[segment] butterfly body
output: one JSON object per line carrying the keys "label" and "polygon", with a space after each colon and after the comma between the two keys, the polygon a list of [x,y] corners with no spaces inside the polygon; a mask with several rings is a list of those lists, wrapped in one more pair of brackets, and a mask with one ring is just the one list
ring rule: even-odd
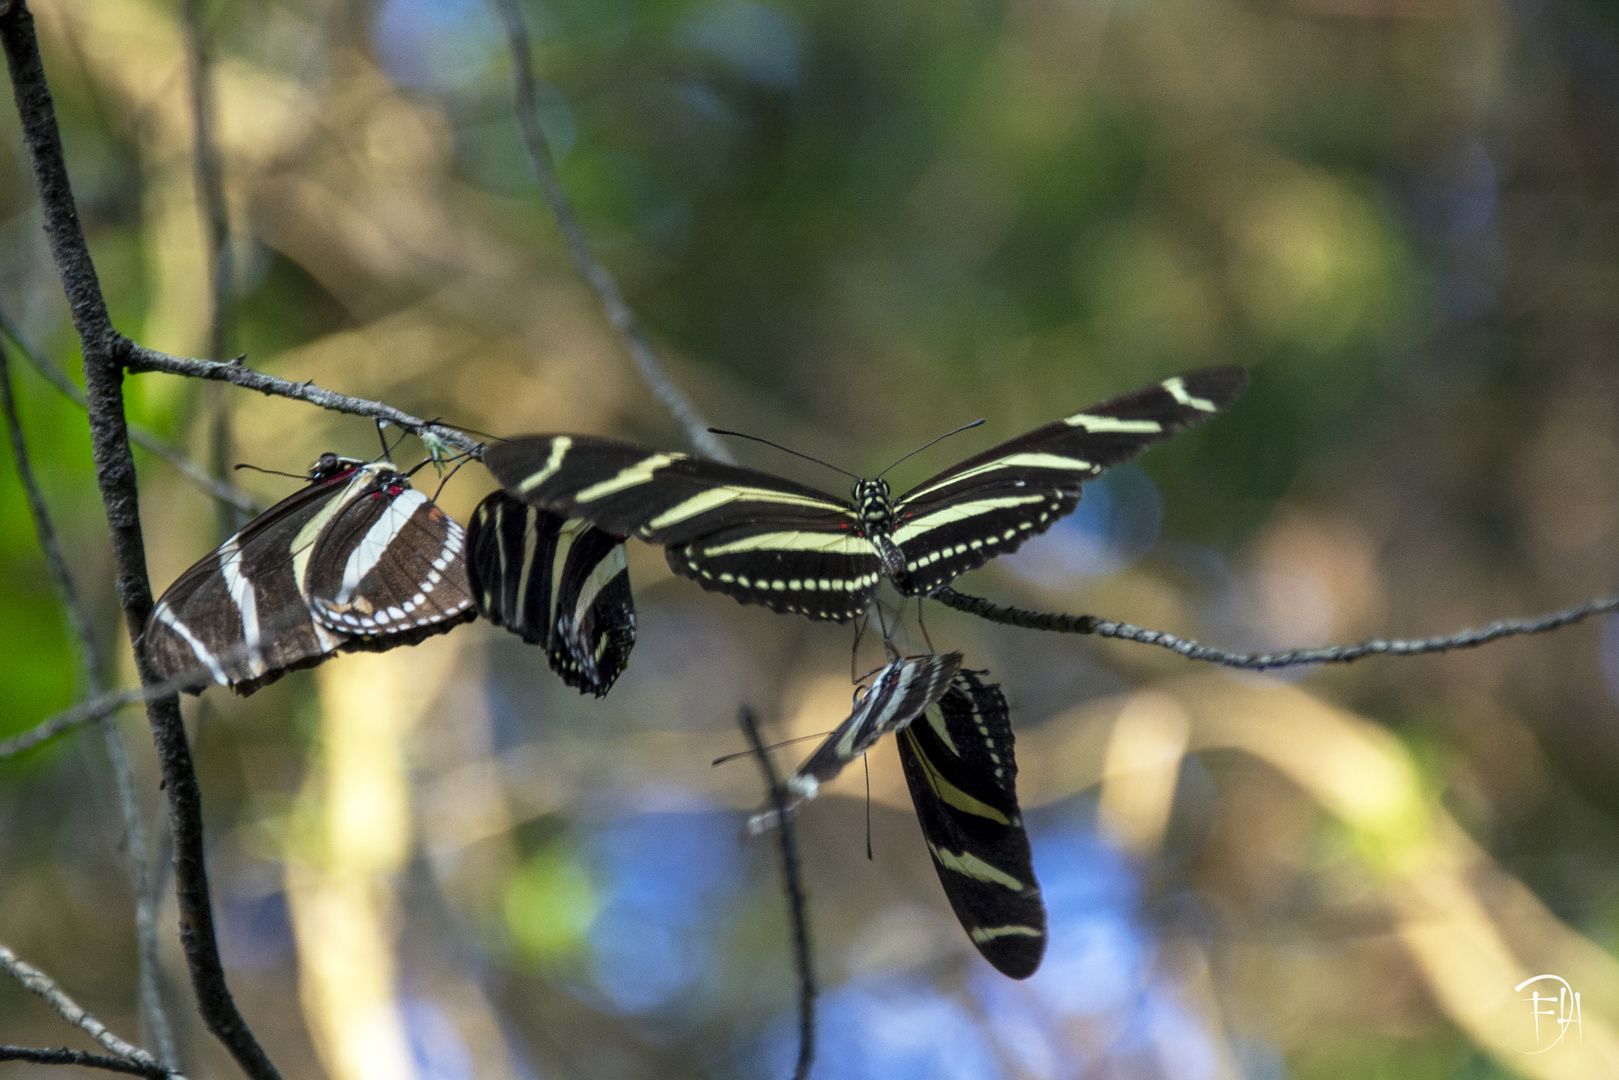
{"label": "butterfly body", "polygon": [[663,545],[671,570],[712,591],[784,612],[843,622],[863,614],[884,578],[907,596],[925,596],[964,572],[1014,550],[1077,507],[1083,482],[1228,404],[1247,382],[1242,368],[1217,368],[1168,379],[1047,425],[969,458],[896,498],[882,478],[858,480],[848,501],[770,474],[604,438],[580,435],[527,435],[488,447],[484,462],[509,494],[532,506],[587,521],[608,532]]}

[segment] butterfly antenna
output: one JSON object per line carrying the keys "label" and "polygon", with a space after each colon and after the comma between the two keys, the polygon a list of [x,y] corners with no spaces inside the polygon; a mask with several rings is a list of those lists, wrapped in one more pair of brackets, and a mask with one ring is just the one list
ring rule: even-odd
{"label": "butterfly antenna", "polygon": [[[765,750],[770,751],[812,739],[823,737],[830,734],[830,730],[796,737],[766,746]],[[722,756],[713,760],[710,766],[717,766],[739,758],[753,756],[756,752],[750,749]]]}
{"label": "butterfly antenna", "polygon": [[443,476],[433,495],[433,500],[436,502],[449,482],[464,465],[471,459],[469,455],[462,455],[447,475]]}
{"label": "butterfly antenna", "polygon": [[861,680],[856,677],[857,664],[860,644],[869,621],[869,611],[862,613],[856,624],[854,641],[851,653],[851,683],[857,683]]}
{"label": "butterfly antenna", "polygon": [[308,480],[306,475],[292,473],[264,468],[248,463],[237,463],[233,468],[237,470],[249,470],[271,475],[281,476],[301,480]]}
{"label": "butterfly antenna", "polygon": [[910,457],[927,449],[946,438],[981,425],[986,422],[982,417],[934,438],[928,443],[908,453],[877,474],[877,478],[879,478]]}
{"label": "butterfly antenna", "polygon": [[757,436],[740,432],[710,427],[706,429],[711,433],[719,435],[738,437],[765,444],[784,452],[818,464],[857,480],[862,479],[858,475],[819,459]]}

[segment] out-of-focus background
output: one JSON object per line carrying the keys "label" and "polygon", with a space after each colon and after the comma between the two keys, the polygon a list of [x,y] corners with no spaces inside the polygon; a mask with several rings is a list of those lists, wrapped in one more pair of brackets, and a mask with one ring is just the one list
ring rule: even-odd
{"label": "out-of-focus background", "polygon": [[[701,0],[528,0],[543,122],[585,226],[681,384],[713,423],[758,433],[867,474],[966,419],[989,421],[899,467],[900,490],[973,451],[1132,387],[1203,364],[1250,364],[1254,384],[1231,411],[1091,484],[1075,517],[957,585],[1010,603],[1113,617],[1246,649],[1425,634],[1570,604],[1619,584],[1619,20],[1597,0]],[[933,877],[890,743],[870,754],[870,836],[859,768],[800,815],[821,994],[819,1078],[1578,1078],[1619,1076],[1619,624],[1601,622],[1466,653],[1272,677],[1231,676],[1149,648],[994,627],[931,605],[928,632],[1005,687],[1018,735],[1021,792],[1053,926],[1044,969],[1024,984],[1002,979],[974,954]],[[773,845],[736,839],[763,792],[752,763],[708,764],[739,747],[737,705],[757,707],[773,740],[825,731],[847,712],[852,631],[744,608],[671,577],[658,550],[631,545],[641,641],[609,698],[583,700],[550,675],[537,651],[482,623],[385,656],[346,656],[239,701],[215,689],[189,704],[224,956],[241,1006],[287,1077],[581,1078],[786,1076],[794,1050],[791,956]],[[683,448],[566,257],[517,137],[501,25],[482,0],[248,0],[208,4],[234,285],[224,344],[265,369],[495,434],[575,429]],[[208,352],[210,317],[179,4],[139,0],[35,0],[79,206],[117,326],[149,346],[191,356]],[[132,900],[102,741],[82,731],[0,765],[0,937],[129,1037],[137,1035]],[[0,470],[0,737],[74,700],[75,661],[10,467]],[[25,425],[82,585],[131,681],[82,415],[29,371],[19,371]],[[78,357],[11,108],[0,112],[0,307],[75,377]],[[230,460],[298,473],[320,452],[375,453],[369,422],[229,390]],[[142,515],[158,590],[222,538],[216,508],[160,459],[142,456]],[[131,416],[207,461],[213,398],[198,384],[151,374],[128,381]],[[191,1076],[234,1075],[191,1008],[170,900],[163,914],[166,998]],[[58,1044],[70,1037],[39,1001],[0,981],[0,1043]],[[162,814],[148,735],[136,710],[122,717],[152,827]],[[745,443],[743,461],[842,492],[836,475]],[[462,521],[493,482],[473,465],[438,496]],[[236,473],[267,506],[296,483]]]}

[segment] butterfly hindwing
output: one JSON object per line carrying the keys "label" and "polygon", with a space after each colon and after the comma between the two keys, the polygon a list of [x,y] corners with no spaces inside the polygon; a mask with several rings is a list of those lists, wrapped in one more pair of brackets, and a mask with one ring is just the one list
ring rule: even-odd
{"label": "butterfly hindwing", "polygon": [[905,579],[896,583],[909,595],[923,595],[998,555],[1010,553],[1078,507],[1082,484],[1099,476],[1107,468],[1131,459],[1146,447],[1214,414],[1234,399],[1246,384],[1246,371],[1229,366],[1190,373],[1137,390],[1045,426],[973,456],[926,481],[896,500],[892,538],[904,555]]}
{"label": "butterfly hindwing", "polygon": [[898,734],[900,758],[925,840],[945,893],[964,929],[985,959],[1007,976],[1023,979],[1037,970],[1045,948],[1046,917],[1015,792],[1016,767],[1007,704],[998,686],[983,682],[972,672],[958,671],[945,694]]}
{"label": "butterfly hindwing", "polygon": [[572,687],[599,696],[605,695],[625,666],[635,639],[636,625],[623,541],[577,518],[568,519],[524,504],[499,490],[480,502],[468,533],[468,567],[478,611],[495,624],[507,627],[528,642],[545,648],[551,668]]}
{"label": "butterfly hindwing", "polygon": [[301,551],[301,586],[311,610],[326,628],[353,636],[345,649],[380,651],[421,640],[476,617],[464,560],[465,530],[424,494],[411,487],[408,478],[385,465],[370,465],[352,481],[353,489],[314,537],[305,557]]}

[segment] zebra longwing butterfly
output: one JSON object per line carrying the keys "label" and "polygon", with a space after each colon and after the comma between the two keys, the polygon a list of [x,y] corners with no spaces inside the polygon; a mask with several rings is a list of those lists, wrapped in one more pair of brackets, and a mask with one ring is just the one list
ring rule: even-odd
{"label": "zebra longwing butterfly", "polygon": [[897,733],[899,754],[922,832],[944,890],[960,922],[983,957],[1003,974],[1019,980],[1038,969],[1046,944],[1046,918],[1015,791],[1013,738],[1006,701],[998,686],[981,681],[973,671],[958,671],[947,691],[918,718]]}
{"label": "zebra longwing butterfly", "polygon": [[165,679],[191,679],[187,692],[198,693],[211,681],[245,696],[292,670],[317,664],[336,651],[381,651],[418,642],[475,617],[463,558],[464,530],[390,465],[324,454],[308,471],[309,485],[266,511],[179,577],[163,594],[149,619],[140,644],[155,671]]}
{"label": "zebra longwing butterfly", "polygon": [[603,697],[625,667],[637,632],[624,543],[578,518],[568,519],[524,504],[498,490],[479,503],[468,530],[468,571],[474,601],[483,617],[544,648],[551,667],[569,686]]}
{"label": "zebra longwing butterfly", "polygon": [[1244,369],[1229,367],[1192,372],[1143,388],[1050,424],[969,458],[895,499],[882,478],[856,482],[851,503],[770,474],[598,437],[575,435],[533,435],[491,445],[484,462],[507,492],[531,505],[571,518],[583,518],[605,531],[663,545],[671,568],[704,588],[776,610],[843,622],[863,614],[885,576],[907,596],[926,596],[958,575],[1013,550],[1076,508],[1084,482],[1230,403],[1247,383]]}
{"label": "zebra longwing butterfly", "polygon": [[[850,716],[842,722],[786,781],[789,811],[805,800],[814,798],[820,786],[837,776],[844,766],[861,755],[883,735],[903,728],[932,705],[948,689],[963,657],[960,653],[904,657],[893,661],[877,672],[869,689],[859,698]],[[750,818],[748,832],[755,835],[777,823],[775,811],[767,811]]]}

